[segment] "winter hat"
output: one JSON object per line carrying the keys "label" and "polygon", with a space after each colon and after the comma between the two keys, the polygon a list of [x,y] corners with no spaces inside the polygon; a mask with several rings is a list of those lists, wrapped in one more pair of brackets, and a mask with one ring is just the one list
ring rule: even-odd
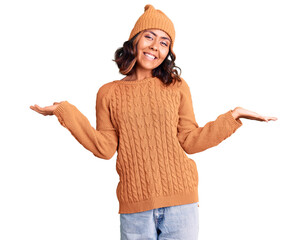
{"label": "winter hat", "polygon": [[130,40],[138,33],[146,29],[149,29],[154,28],[162,30],[168,34],[170,36],[171,40],[171,50],[172,48],[174,43],[175,37],[175,31],[174,26],[172,22],[162,11],[155,9],[152,5],[148,4],[145,7],[144,13],[140,16],[131,32],[129,39]]}

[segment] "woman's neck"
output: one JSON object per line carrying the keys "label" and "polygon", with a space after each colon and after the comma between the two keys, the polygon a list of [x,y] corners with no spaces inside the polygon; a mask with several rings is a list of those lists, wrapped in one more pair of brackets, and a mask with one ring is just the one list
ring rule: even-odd
{"label": "woman's neck", "polygon": [[133,74],[129,76],[128,75],[126,80],[134,81],[141,80],[142,80],[146,78],[151,78],[152,76],[152,70],[144,70],[137,68]]}

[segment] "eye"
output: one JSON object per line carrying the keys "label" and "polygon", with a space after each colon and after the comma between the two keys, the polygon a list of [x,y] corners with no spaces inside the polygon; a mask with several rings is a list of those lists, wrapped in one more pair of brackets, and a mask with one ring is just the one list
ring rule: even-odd
{"label": "eye", "polygon": [[145,38],[152,39],[150,40],[154,39],[149,35],[145,35]]}
{"label": "eye", "polygon": [[166,42],[162,42],[162,46],[163,45],[167,47],[168,45],[168,43]]}

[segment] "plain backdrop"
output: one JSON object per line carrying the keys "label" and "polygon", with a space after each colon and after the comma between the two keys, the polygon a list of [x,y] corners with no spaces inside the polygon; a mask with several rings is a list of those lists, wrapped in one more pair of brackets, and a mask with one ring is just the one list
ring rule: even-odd
{"label": "plain backdrop", "polygon": [[138,17],[143,13],[145,5],[149,3],[166,13],[175,24],[176,34],[174,49],[177,56],[176,64],[182,69],[182,76],[190,86],[195,114],[199,126],[203,126],[229,110],[239,106],[266,116],[275,116],[279,121],[268,123],[242,119],[243,125],[230,137],[217,146],[200,153],[189,155],[197,164],[199,179],[200,240],[260,240],[307,240],[307,178],[306,129],[307,31],[307,13],[306,1],[292,0],[246,0],[134,1],[115,0],[111,1],[73,0],[35,1],[1,0],[0,5],[0,73],[1,135],[0,168],[0,240],[41,239],[48,240],[119,239],[119,219],[116,189],[119,179],[115,167],[117,152],[111,160],[99,159],[77,142],[67,129],[62,127],[55,116],[43,116],[31,110],[30,105],[48,106],[54,102],[67,100],[78,108],[95,127],[95,105],[97,90],[105,83],[123,78],[113,61],[114,53],[127,39]]}

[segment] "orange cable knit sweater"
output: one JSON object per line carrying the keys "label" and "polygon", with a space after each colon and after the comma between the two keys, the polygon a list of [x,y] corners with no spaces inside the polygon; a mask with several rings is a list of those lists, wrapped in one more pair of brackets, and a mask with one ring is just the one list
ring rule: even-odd
{"label": "orange cable knit sweater", "polygon": [[235,120],[231,114],[231,110],[217,117],[215,121],[208,122],[205,126],[199,127],[195,119],[190,90],[185,80],[167,87],[156,77],[136,81],[116,80],[102,85],[97,94],[96,109],[96,129],[91,126],[87,118],[73,105],[66,101],[61,103],[54,112],[61,124],[68,129],[71,133],[82,145],[96,156],[103,159],[111,159],[117,150],[116,170],[120,178],[116,191],[119,204],[119,213],[134,213],[162,207],[193,203],[198,201],[198,175],[196,163],[186,155],[200,152],[217,145],[236,131],[243,124],[239,119]]}

